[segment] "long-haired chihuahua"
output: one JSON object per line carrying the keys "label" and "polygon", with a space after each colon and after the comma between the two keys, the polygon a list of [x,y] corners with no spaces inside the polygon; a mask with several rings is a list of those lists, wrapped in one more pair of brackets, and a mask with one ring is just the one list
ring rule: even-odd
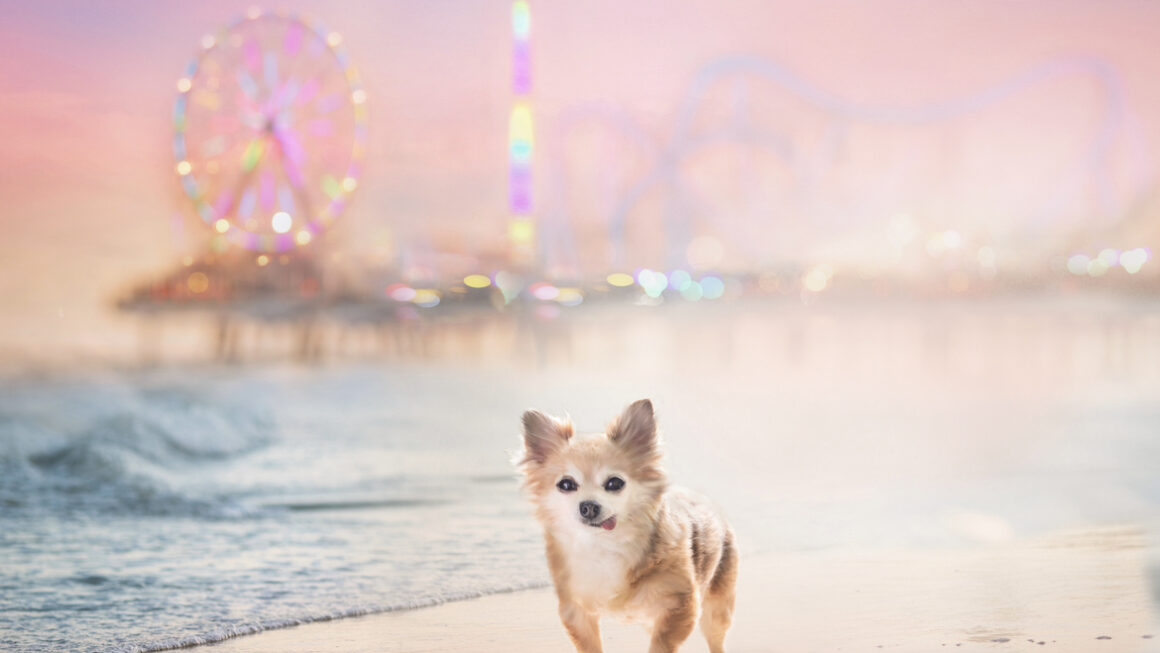
{"label": "long-haired chihuahua", "polygon": [[598,619],[607,613],[652,627],[651,653],[675,652],[690,635],[698,619],[712,653],[721,653],[732,620],[739,560],[733,531],[703,498],[670,486],[664,469],[653,406],[647,398],[631,404],[602,434],[575,434],[572,423],[532,410],[523,414],[523,452],[518,462],[544,531],[547,557],[559,602],[559,614],[578,652],[599,653],[603,650]]}

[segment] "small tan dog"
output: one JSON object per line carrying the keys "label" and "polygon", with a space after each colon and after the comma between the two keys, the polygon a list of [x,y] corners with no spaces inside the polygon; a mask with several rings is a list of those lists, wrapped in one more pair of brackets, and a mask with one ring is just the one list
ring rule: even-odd
{"label": "small tan dog", "polygon": [[545,533],[547,558],[559,600],[559,614],[578,652],[599,653],[603,650],[598,618],[604,613],[652,625],[651,653],[676,651],[692,632],[699,612],[701,628],[712,653],[722,653],[725,636],[732,620],[739,560],[733,532],[701,497],[669,487],[663,468],[653,405],[646,399],[631,404],[604,434],[575,435],[571,423],[532,410],[523,414],[524,450],[519,463]]}

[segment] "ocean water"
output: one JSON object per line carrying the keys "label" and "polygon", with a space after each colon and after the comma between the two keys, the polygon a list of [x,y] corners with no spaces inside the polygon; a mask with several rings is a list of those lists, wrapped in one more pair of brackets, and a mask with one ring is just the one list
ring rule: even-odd
{"label": "ocean water", "polygon": [[135,374],[102,373],[8,380],[0,398],[0,557],[0,638],[6,650],[156,650],[305,621],[407,607],[542,584],[544,576],[533,555],[540,546],[518,495],[505,450],[514,447],[517,414],[502,425],[467,398],[451,409],[437,399],[446,390],[454,395],[467,388],[444,387],[441,375],[363,368],[334,369],[204,369]]}
{"label": "ocean water", "polygon": [[281,364],[11,371],[0,378],[0,649],[16,651],[153,651],[300,623],[418,606],[547,584],[540,534],[511,468],[522,410],[531,407],[573,416],[582,430],[598,430],[628,402],[649,395],[657,404],[674,480],[712,495],[734,523],[747,556],[794,551],[981,547],[1066,529],[1111,525],[1138,528],[1154,555],[1160,524],[1160,307],[1138,300],[738,309],[716,313],[646,310],[513,333],[505,356],[426,360],[379,358],[305,366]]}

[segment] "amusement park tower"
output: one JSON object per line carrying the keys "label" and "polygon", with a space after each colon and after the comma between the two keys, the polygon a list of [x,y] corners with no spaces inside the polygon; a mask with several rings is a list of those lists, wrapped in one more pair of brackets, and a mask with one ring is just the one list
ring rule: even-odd
{"label": "amusement park tower", "polygon": [[532,74],[530,36],[531,26],[530,9],[527,0],[516,0],[512,6],[513,51],[512,73],[513,101],[509,122],[509,208],[511,219],[508,229],[512,260],[519,265],[530,265],[534,256],[533,245],[535,239],[533,218],[533,187],[532,164],[534,140],[534,130],[531,103]]}

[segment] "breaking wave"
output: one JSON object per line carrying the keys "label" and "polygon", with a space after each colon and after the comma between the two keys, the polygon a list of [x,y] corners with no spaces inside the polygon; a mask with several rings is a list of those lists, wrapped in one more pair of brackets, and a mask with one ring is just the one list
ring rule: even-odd
{"label": "breaking wave", "polygon": [[225,461],[265,447],[273,438],[273,422],[259,410],[208,399],[186,389],[136,389],[123,385],[94,384],[73,386],[63,397],[59,387],[38,392],[37,387],[20,386],[0,400],[0,505],[12,509],[157,515],[194,514],[201,516],[228,515],[239,509],[225,497],[200,493],[181,486],[180,479],[201,466]]}

